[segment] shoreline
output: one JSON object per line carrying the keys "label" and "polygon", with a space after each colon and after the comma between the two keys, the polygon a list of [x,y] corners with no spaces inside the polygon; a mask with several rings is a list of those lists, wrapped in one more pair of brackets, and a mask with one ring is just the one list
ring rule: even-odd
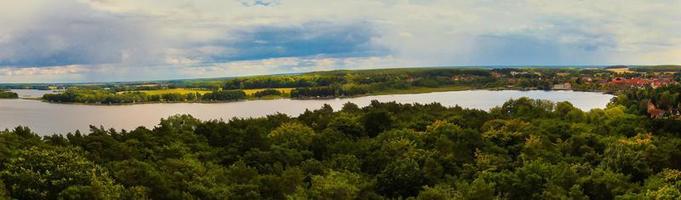
{"label": "shoreline", "polygon": [[38,101],[50,104],[75,105],[98,106],[126,106],[152,104],[221,104],[241,102],[252,101],[262,101],[286,99],[291,100],[300,100],[304,101],[309,100],[347,99],[371,96],[405,95],[414,94],[423,94],[448,92],[467,91],[518,91],[522,92],[531,91],[549,91],[558,92],[562,91],[571,92],[585,92],[616,95],[609,91],[570,90],[550,90],[528,89],[506,88],[478,88],[462,86],[452,86],[454,87],[430,88],[418,88],[402,90],[388,90],[380,92],[368,93],[364,95],[333,97],[299,98],[294,98],[279,96],[275,97],[273,96],[265,98],[249,98],[232,101],[184,101],[162,102],[143,102],[129,103],[107,104],[88,103],[76,102],[54,102],[46,101],[40,98],[24,98],[6,99],[9,100],[19,100]]}
{"label": "shoreline", "polygon": [[524,97],[548,100],[554,102],[571,102],[574,107],[586,112],[595,108],[605,108],[614,96],[601,93],[570,91],[553,91],[535,90],[531,91],[511,90],[465,90],[427,93],[419,94],[401,94],[381,95],[353,98],[339,98],[327,100],[314,99],[309,101],[303,100],[280,99],[275,101],[263,100],[253,100],[228,103],[151,103],[144,105],[132,105],[126,106],[110,105],[66,104],[48,103],[32,100],[14,100],[0,101],[0,115],[1,127],[12,128],[19,126],[31,126],[36,133],[64,133],[76,130],[86,131],[90,125],[109,127],[131,130],[139,126],[151,127],[157,125],[159,119],[180,114],[188,114],[202,120],[229,120],[235,118],[256,118],[279,114],[284,114],[288,116],[300,116],[306,109],[313,110],[321,108],[325,104],[330,105],[335,111],[341,109],[345,103],[350,102],[362,107],[370,106],[373,99],[383,103],[395,102],[399,104],[418,104],[422,105],[437,103],[445,107],[457,107],[487,111],[492,108],[502,105],[510,99],[518,99]]}

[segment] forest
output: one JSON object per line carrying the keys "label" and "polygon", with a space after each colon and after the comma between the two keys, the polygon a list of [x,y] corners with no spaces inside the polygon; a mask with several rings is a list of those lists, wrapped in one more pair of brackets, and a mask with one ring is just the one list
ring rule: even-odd
{"label": "forest", "polygon": [[[133,130],[117,130],[94,126],[86,133],[78,132],[40,137],[24,126],[0,132],[0,197],[17,199],[420,199],[681,199],[681,121],[670,118],[650,118],[636,106],[651,99],[660,103],[679,92],[678,87],[665,87],[660,89],[634,90],[614,98],[607,108],[582,111],[565,102],[553,102],[523,98],[511,100],[488,111],[443,106],[436,103],[423,105],[373,102],[362,108],[350,103],[335,111],[328,105],[316,110],[309,110],[298,116],[280,114],[257,118],[201,121],[186,114],[162,119],[156,127],[140,127]],[[217,94],[218,98],[232,98],[238,94]]]}

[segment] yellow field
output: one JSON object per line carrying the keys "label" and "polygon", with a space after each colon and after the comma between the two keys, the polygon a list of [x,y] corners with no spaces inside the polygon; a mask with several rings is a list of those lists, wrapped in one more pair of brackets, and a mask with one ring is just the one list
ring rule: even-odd
{"label": "yellow field", "polygon": [[199,93],[203,95],[204,94],[211,92],[210,90],[205,90],[186,88],[176,88],[174,89],[170,89],[150,90],[143,90],[139,91],[150,95],[158,95],[172,93],[186,94],[191,93]]}
{"label": "yellow field", "polygon": [[613,68],[611,69],[607,69],[605,70],[610,71],[618,74],[627,73],[631,73],[632,71],[628,68]]}
{"label": "yellow field", "polygon": [[[173,93],[183,94],[194,93],[199,93],[202,95],[211,92],[210,90],[193,89],[189,88],[177,88],[173,89],[169,89],[149,90],[139,90],[139,92],[142,92],[147,94],[148,95],[157,95]],[[248,96],[252,96],[257,92],[262,91],[267,89],[262,88],[264,89],[243,89],[244,93]],[[290,94],[291,90],[295,89],[293,88],[271,88],[279,91],[283,94]]]}
{"label": "yellow field", "polygon": [[[245,95],[251,96],[257,92],[262,91],[267,89],[244,89],[243,91],[247,94]],[[290,94],[291,90],[293,90],[293,88],[271,88],[279,91],[283,94]]]}

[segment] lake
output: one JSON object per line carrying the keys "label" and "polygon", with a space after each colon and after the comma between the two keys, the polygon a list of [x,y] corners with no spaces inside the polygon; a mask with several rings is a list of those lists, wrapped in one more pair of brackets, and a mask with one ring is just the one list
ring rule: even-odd
{"label": "lake", "polygon": [[[58,104],[47,103],[35,100],[17,99],[10,99],[0,100],[0,129],[13,128],[20,125],[27,126],[40,135],[61,134],[75,131],[88,132],[89,125],[102,126],[106,128],[126,129],[130,130],[140,126],[152,127],[158,124],[159,120],[175,114],[190,114],[195,117],[203,120],[216,119],[229,119],[235,117],[258,117],[271,114],[282,113],[292,116],[296,116],[302,113],[307,109],[318,109],[324,104],[329,104],[335,109],[340,109],[345,102],[352,102],[362,107],[368,105],[373,99],[381,102],[416,103],[424,104],[438,102],[445,106],[453,106],[458,105],[465,108],[472,108],[486,110],[499,105],[510,99],[525,97],[550,100],[555,102],[566,101],[583,110],[589,110],[595,108],[604,108],[613,95],[589,92],[559,91],[516,91],[510,90],[502,91],[472,90],[416,94],[385,95],[351,98],[316,100],[295,100],[289,99],[245,101],[225,103],[168,103],[104,106],[100,105]],[[26,93],[30,91],[21,91]]]}
{"label": "lake", "polygon": [[26,89],[13,89],[10,91],[17,93],[17,95],[21,98],[40,98],[45,94],[51,94],[56,93],[55,91],[51,90],[44,90]]}

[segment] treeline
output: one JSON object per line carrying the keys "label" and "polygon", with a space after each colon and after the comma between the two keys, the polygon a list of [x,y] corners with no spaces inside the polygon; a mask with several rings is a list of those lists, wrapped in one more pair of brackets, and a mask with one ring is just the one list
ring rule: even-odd
{"label": "treeline", "polygon": [[18,94],[7,90],[4,90],[0,89],[0,99],[13,99],[18,98]]}
{"label": "treeline", "polygon": [[[302,74],[257,76],[252,77],[236,78],[220,81],[211,80],[209,81],[193,81],[175,83],[182,87],[237,89],[283,88],[297,88],[303,93],[308,93],[318,91],[320,94],[312,94],[304,96],[327,96],[330,90],[334,90],[333,95],[354,95],[368,93],[363,91],[351,91],[354,89],[359,89],[369,91],[378,91],[392,89],[406,89],[412,87],[438,87],[456,85],[467,85],[471,86],[482,85],[494,82],[494,78],[490,76],[490,70],[484,69],[427,68],[418,68],[414,69],[397,69],[363,70],[356,71],[344,70],[325,72],[315,72]],[[464,79],[453,79],[458,76],[469,78]]]}
{"label": "treeline", "polygon": [[254,93],[254,96],[258,98],[269,96],[280,96],[284,95],[283,93],[278,90],[274,89],[264,89],[266,90],[259,91]]}
{"label": "treeline", "polygon": [[42,98],[47,101],[61,103],[77,103],[100,104],[126,104],[133,103],[156,102],[186,102],[209,101],[233,101],[245,99],[246,95],[242,90],[228,90],[214,91],[206,94],[194,93],[189,93],[183,94],[177,93],[155,94],[147,94],[143,92],[136,91],[116,92],[100,89],[83,89],[71,88],[64,92],[53,94],[45,94]]}
{"label": "treeline", "polygon": [[293,117],[280,114],[259,118],[201,121],[186,115],[174,116],[163,120],[153,129],[142,127],[132,130],[116,130],[92,127],[87,134],[79,133],[40,137],[23,127],[0,132],[0,195],[11,199],[429,199],[681,199],[681,128],[657,127],[656,121],[641,115],[626,113],[627,108],[615,102],[605,109],[582,111],[565,102],[558,103],[522,98],[509,101],[489,112],[430,104],[424,105],[373,102],[364,109],[348,102],[338,112],[328,106]]}
{"label": "treeline", "polygon": [[[400,90],[414,88],[433,88],[449,86],[466,86],[470,88],[480,88],[491,87],[490,83],[499,82],[490,76],[490,70],[482,69],[471,69],[426,68],[422,69],[392,69],[353,71],[316,72],[303,74],[259,76],[221,80],[200,80],[184,82],[178,81],[165,84],[151,84],[135,87],[127,85],[83,86],[75,86],[62,93],[45,95],[42,99],[52,102],[70,102],[108,104],[116,104],[154,102],[182,102],[205,101],[225,101],[243,99],[247,97],[235,91],[246,89],[264,89],[253,94],[253,97],[259,98],[267,96],[275,96],[297,98],[315,98],[346,97],[363,95],[390,90]],[[171,88],[186,88],[209,89],[217,92],[202,95],[198,93],[181,94],[175,93],[156,95],[145,94],[145,90],[173,89]],[[290,94],[284,94],[276,88],[292,88]]]}
{"label": "treeline", "polygon": [[298,88],[292,89],[290,96],[293,98],[318,98],[341,97],[346,97],[363,95],[368,94],[371,90],[369,86],[348,84],[342,86],[338,85],[324,86],[316,87]]}
{"label": "treeline", "polygon": [[239,90],[223,90],[221,91],[215,91],[206,94],[201,97],[203,100],[210,101],[231,101],[245,99],[246,95],[243,91]]}
{"label": "treeline", "polygon": [[609,79],[620,75],[601,69],[542,68],[498,68],[494,69],[476,68],[407,68],[403,69],[349,70],[343,70],[297,74],[256,76],[225,79],[191,80],[173,81],[166,83],[165,87],[180,87],[213,89],[252,89],[275,88],[295,88],[292,97],[297,98],[321,98],[351,96],[363,95],[388,91],[407,90],[412,89],[425,91],[429,88],[454,87],[473,89],[518,89],[551,90],[555,84],[571,83],[571,89],[583,91],[619,91],[621,88],[611,88],[606,83]]}
{"label": "treeline", "polygon": [[14,84],[10,83],[0,83],[0,90],[19,89],[25,89],[46,90],[51,90],[51,87],[57,87],[65,85],[63,84],[57,84],[37,83],[18,83]]}
{"label": "treeline", "polygon": [[[629,74],[621,75],[601,69],[514,68],[485,69],[465,68],[411,68],[407,69],[346,70],[280,75],[255,76],[224,79],[205,79],[134,83],[126,84],[112,83],[101,85],[74,85],[70,88],[93,91],[83,93],[97,93],[95,98],[86,98],[88,102],[119,103],[156,102],[212,101],[214,98],[203,99],[200,94],[171,94],[152,96],[135,93],[151,90],[161,90],[183,88],[197,89],[211,91],[229,91],[259,89],[266,89],[248,96],[258,98],[266,96],[275,96],[307,99],[314,98],[348,97],[375,94],[398,93],[407,91],[422,92],[464,89],[506,89],[529,90],[552,90],[557,83],[564,89],[584,91],[607,91],[615,93],[628,88],[607,83],[614,77],[643,76],[642,74]],[[69,96],[48,96],[50,101],[59,102],[69,102]],[[679,80],[680,73],[676,73],[674,80]],[[286,95],[281,91],[286,90]]]}

